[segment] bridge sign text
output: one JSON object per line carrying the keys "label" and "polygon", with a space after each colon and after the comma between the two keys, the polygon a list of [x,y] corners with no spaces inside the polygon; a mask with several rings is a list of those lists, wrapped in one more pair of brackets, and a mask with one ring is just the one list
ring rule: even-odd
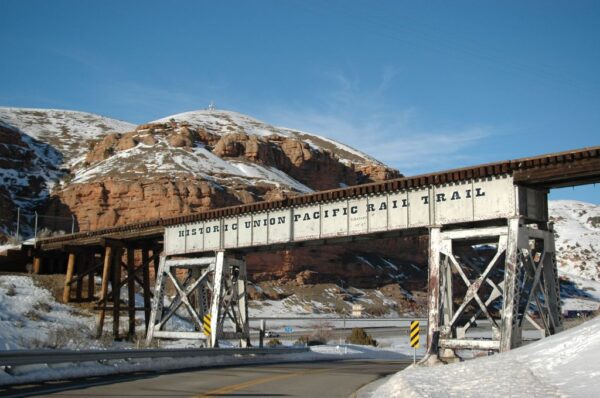
{"label": "bridge sign text", "polygon": [[222,249],[249,247],[368,234],[378,232],[511,217],[518,214],[518,202],[511,176],[500,176],[439,185],[364,196],[274,210],[243,214],[235,216],[167,227],[165,233],[165,249],[167,255],[202,252]]}

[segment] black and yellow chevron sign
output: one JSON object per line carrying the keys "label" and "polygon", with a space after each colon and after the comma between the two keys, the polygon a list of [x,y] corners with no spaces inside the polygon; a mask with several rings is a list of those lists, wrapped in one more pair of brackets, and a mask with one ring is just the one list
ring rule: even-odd
{"label": "black and yellow chevron sign", "polygon": [[211,316],[210,314],[206,314],[203,319],[203,331],[206,336],[210,336],[211,334]]}
{"label": "black and yellow chevron sign", "polygon": [[420,339],[419,334],[420,330],[419,325],[419,321],[413,321],[411,322],[410,331],[410,346],[415,348],[419,348],[419,341]]}

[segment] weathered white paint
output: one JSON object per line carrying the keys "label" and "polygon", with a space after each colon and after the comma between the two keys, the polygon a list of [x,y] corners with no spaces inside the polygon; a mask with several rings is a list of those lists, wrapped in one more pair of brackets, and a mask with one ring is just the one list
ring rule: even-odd
{"label": "weathered white paint", "polygon": [[[366,196],[276,210],[168,227],[165,232],[165,251],[167,255],[202,252],[230,248],[238,248],[339,237],[369,234],[377,232],[513,217],[521,213],[516,198],[517,193],[511,176],[501,176],[493,178],[478,179],[461,182]],[[528,201],[521,200],[521,207]]]}

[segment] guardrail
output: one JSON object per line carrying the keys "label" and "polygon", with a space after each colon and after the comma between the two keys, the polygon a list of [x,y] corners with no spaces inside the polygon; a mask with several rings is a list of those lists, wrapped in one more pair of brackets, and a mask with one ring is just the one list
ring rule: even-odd
{"label": "guardrail", "polygon": [[308,348],[302,347],[292,348],[284,347],[282,348],[203,348],[181,349],[154,349],[132,350],[20,350],[0,351],[0,366],[14,366],[40,364],[51,364],[73,362],[102,361],[125,359],[154,358],[174,358],[209,357],[228,355],[234,356],[239,355],[260,355],[285,354],[307,352]]}

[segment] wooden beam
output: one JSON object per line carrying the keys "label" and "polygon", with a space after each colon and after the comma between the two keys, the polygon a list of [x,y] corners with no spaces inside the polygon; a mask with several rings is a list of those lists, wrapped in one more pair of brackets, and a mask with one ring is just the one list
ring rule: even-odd
{"label": "wooden beam", "polygon": [[117,247],[122,249],[126,248],[126,244],[122,240],[106,237],[100,239],[102,245],[106,247],[108,246]]}
{"label": "wooden beam", "polygon": [[100,301],[102,308],[98,316],[97,327],[97,332],[96,334],[97,338],[100,338],[102,334],[104,325],[105,315],[107,304],[108,280],[110,273],[110,269],[112,261],[112,247],[108,246],[105,250],[104,259],[104,264],[102,276],[102,281],[100,295]]}
{"label": "wooden beam", "polygon": [[70,299],[71,281],[73,277],[74,270],[75,266],[76,254],[74,253],[69,253],[67,266],[67,270],[65,278],[63,293],[63,302],[68,303]]}
{"label": "wooden beam", "polygon": [[38,255],[37,254],[34,258],[33,263],[33,273],[36,274],[40,274],[42,262],[42,258]]}
{"label": "wooden beam", "polygon": [[130,276],[134,275],[135,271],[134,259],[135,251],[132,247],[127,247],[127,269],[128,301],[128,305],[130,309],[128,313],[129,321],[128,340],[132,341],[135,335],[135,279]]}
{"label": "wooden beam", "polygon": [[[78,276],[83,275],[81,276],[85,275],[84,271],[85,272],[88,266],[88,256],[86,256],[86,253],[84,253],[80,255],[80,260],[79,264],[77,268],[77,272]],[[81,302],[82,300],[83,280],[83,278],[78,278],[76,282],[76,298],[77,302]]]}
{"label": "wooden beam", "polygon": [[88,284],[87,294],[87,298],[90,302],[94,300],[95,284],[95,271],[97,268],[97,264],[96,260],[95,253],[91,253],[89,260],[89,264],[90,266],[88,270],[87,278]]}
{"label": "wooden beam", "polygon": [[142,250],[142,262],[143,284],[143,291],[145,314],[145,326],[147,331],[149,323],[151,310],[150,290],[149,263],[149,250],[150,249],[146,248]]}
{"label": "wooden beam", "polygon": [[123,252],[121,248],[117,247],[115,250],[115,254],[113,257],[113,278],[111,283],[113,291],[112,290],[113,306],[113,336],[115,340],[119,339],[120,307],[120,293],[121,271],[121,259]]}

